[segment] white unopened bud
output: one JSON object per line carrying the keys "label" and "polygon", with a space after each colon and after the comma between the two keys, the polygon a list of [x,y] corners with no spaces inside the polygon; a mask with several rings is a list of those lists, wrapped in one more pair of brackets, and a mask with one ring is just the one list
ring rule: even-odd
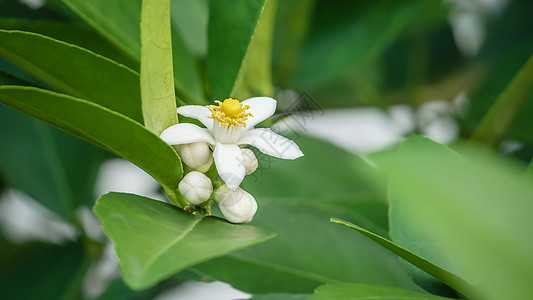
{"label": "white unopened bud", "polygon": [[257,210],[257,204],[253,196],[240,188],[233,191],[224,185],[216,190],[214,198],[223,214],[229,222],[236,223],[247,223],[251,221]]}
{"label": "white unopened bud", "polygon": [[253,151],[249,149],[243,147],[242,151],[245,167],[245,175],[249,175],[253,173],[257,169],[258,165],[258,161]]}
{"label": "white unopened bud", "polygon": [[207,143],[203,142],[192,143],[179,145],[174,146],[180,157],[183,163],[184,163],[193,170],[201,172],[206,172],[211,166],[213,162],[213,158],[212,153]]}
{"label": "white unopened bud", "polygon": [[181,181],[178,186],[180,192],[188,202],[194,205],[202,203],[209,199],[213,190],[211,180],[207,176],[202,173],[196,171],[192,171],[185,176]]}

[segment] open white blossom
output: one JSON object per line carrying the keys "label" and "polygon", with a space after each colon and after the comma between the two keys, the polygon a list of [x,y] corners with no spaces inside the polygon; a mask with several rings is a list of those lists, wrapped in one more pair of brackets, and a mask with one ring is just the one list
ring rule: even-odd
{"label": "open white blossom", "polygon": [[215,191],[214,199],[217,203],[222,213],[226,218],[229,221],[233,223],[247,223],[251,221],[257,210],[257,203],[252,195],[240,188],[233,190],[229,189],[226,185],[223,185]]}
{"label": "open white blossom", "polygon": [[214,148],[213,155],[216,168],[221,178],[231,190],[237,190],[246,173],[246,167],[243,155],[240,147],[246,145],[252,145],[265,154],[284,159],[295,159],[303,155],[298,146],[292,141],[266,128],[254,129],[254,126],[273,115],[276,108],[276,100],[268,97],[255,97],[240,102],[234,99],[227,99],[222,102],[216,101],[217,105],[200,106],[196,105],[190,105],[179,107],[177,111],[181,115],[199,120],[207,128],[202,128],[194,124],[186,123],[175,124],[164,130],[160,137],[170,145],[178,145],[199,142],[206,142]]}

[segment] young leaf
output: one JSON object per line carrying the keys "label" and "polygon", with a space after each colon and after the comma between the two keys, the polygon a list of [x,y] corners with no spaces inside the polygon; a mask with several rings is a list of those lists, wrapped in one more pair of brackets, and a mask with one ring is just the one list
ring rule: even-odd
{"label": "young leaf", "polygon": [[451,299],[420,292],[404,289],[386,286],[382,286],[358,284],[351,284],[333,283],[324,285],[316,289],[314,294],[307,299],[312,300],[352,300],[375,299],[382,299],[423,300],[440,300]]}
{"label": "young leaf", "polygon": [[533,265],[530,255],[533,251],[533,241],[528,237],[533,226],[531,215],[533,208],[533,190],[528,177],[523,175],[524,166],[489,153],[484,149],[456,146],[467,160],[444,146],[418,136],[407,138],[397,152],[383,154],[372,159],[390,180],[391,225],[391,236],[395,242],[459,275],[475,287],[483,299],[517,299],[526,298],[533,293],[531,284],[533,277],[530,271]]}
{"label": "young leaf", "polygon": [[99,55],[79,47],[37,34],[27,32],[0,30],[0,55],[12,62],[39,79],[70,95],[88,100],[125,115],[140,123],[144,122],[142,121],[138,74],[127,68]]}
{"label": "young leaf", "polygon": [[244,59],[249,46],[264,5],[265,0],[214,0],[209,2],[208,46],[208,53],[207,66],[212,95],[213,99],[224,99],[230,97],[243,64]]}
{"label": "young leaf", "polygon": [[32,87],[8,86],[0,86],[0,102],[6,105],[82,138],[129,160],[144,170],[160,182],[168,193],[172,193],[177,187],[178,182],[182,176],[181,162],[173,148],[138,123],[120,114],[88,101]]}
{"label": "young leaf", "polygon": [[455,288],[465,295],[468,295],[468,290],[472,289],[467,282],[458,276],[448,271],[418,255],[382,237],[360,227],[352,223],[338,219],[333,218],[329,221],[336,223],[352,228],[397,255],[417,267],[432,275],[443,282]]}
{"label": "young leaf", "polygon": [[511,126],[521,107],[531,94],[533,90],[533,56],[531,56],[502,93],[499,96],[474,133],[472,139],[479,142],[487,144],[494,147],[498,146]]}
{"label": "young leaf", "polygon": [[178,122],[176,108],[172,63],[172,50],[170,16],[170,5],[169,0],[144,0],[142,4],[141,27],[141,80],[142,110],[146,128],[158,135],[165,129]]}
{"label": "young leaf", "polygon": [[117,255],[125,282],[133,289],[143,289],[154,285],[158,282],[187,267],[272,238],[274,234],[268,231],[250,225],[234,225],[214,217],[196,217],[174,206],[158,201],[131,194],[117,193],[109,193],[99,198],[94,208],[95,215],[99,218],[107,234],[114,243]]}

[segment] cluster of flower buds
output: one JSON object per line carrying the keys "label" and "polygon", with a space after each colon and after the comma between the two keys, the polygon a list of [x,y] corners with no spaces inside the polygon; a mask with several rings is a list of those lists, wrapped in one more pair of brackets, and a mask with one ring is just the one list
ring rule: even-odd
{"label": "cluster of flower buds", "polygon": [[292,141],[266,128],[255,128],[256,125],[273,115],[276,109],[277,100],[267,97],[254,97],[241,102],[235,99],[229,98],[222,101],[215,101],[216,105],[201,106],[197,105],[188,105],[179,107],[177,111],[180,115],[196,119],[203,124],[205,128],[189,123],[182,123],[173,125],[164,130],[160,136],[167,143],[174,146],[183,161],[192,171],[183,178],[178,187],[179,191],[188,202],[201,208],[209,207],[205,202],[211,199],[213,185],[210,178],[202,173],[211,174],[210,169],[214,163],[217,173],[223,183],[215,192],[213,198],[228,221],[235,223],[246,223],[251,221],[257,209],[256,201],[251,195],[239,187],[245,176],[253,173],[258,168],[258,162],[256,156],[250,149],[244,148],[247,144],[253,146],[264,154],[283,159],[295,159],[303,155],[298,146]]}
{"label": "cluster of flower buds", "polygon": [[[209,170],[213,163],[213,154],[207,143],[200,142],[185,144],[174,146],[184,164],[188,166],[191,171],[185,175],[179,184],[178,188],[183,197],[192,205],[200,205],[211,199],[212,195],[220,210],[229,222],[236,223],[247,223],[251,221],[257,210],[257,203],[252,195],[240,188],[233,190],[229,188],[226,184],[221,185],[213,194],[213,184],[210,178],[203,173]],[[243,162],[246,170],[245,175],[251,174],[258,168],[258,162],[254,152],[246,148],[242,148]]]}

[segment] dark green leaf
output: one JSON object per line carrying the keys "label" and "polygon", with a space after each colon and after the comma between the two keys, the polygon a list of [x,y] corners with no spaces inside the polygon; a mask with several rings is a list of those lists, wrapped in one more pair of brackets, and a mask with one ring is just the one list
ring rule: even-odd
{"label": "dark green leaf", "polygon": [[207,35],[208,13],[208,0],[175,0],[171,2],[171,16],[173,23],[183,38],[184,42],[195,56],[204,57],[207,51]]}
{"label": "dark green leaf", "polygon": [[506,88],[499,96],[474,133],[472,139],[479,142],[485,143],[492,146],[498,146],[506,134],[525,101],[529,98],[533,89],[533,55],[529,59],[523,66]]}
{"label": "dark green leaf", "polygon": [[158,137],[136,122],[124,116],[91,102],[60,94],[32,87],[2,86],[0,90],[0,102],[82,138],[129,160],[144,170],[161,183],[171,198],[182,175],[181,162],[173,148],[164,142]]}
{"label": "dark green leaf", "polygon": [[131,70],[110,60],[79,47],[62,42],[37,34],[25,32],[0,30],[0,54],[26,71],[47,83],[71,95],[85,99],[104,106],[127,116],[142,123],[138,74]]}
{"label": "dark green leaf", "polygon": [[104,36],[113,42],[125,52],[134,58],[140,59],[140,21],[141,1],[131,0],[116,0],[112,1],[102,0],[94,0],[90,1],[80,0],[63,0],[63,2]]}
{"label": "dark green leaf", "polygon": [[50,37],[67,43],[76,45],[111,59],[117,62],[125,65],[137,71],[139,70],[139,62],[124,53],[113,44],[103,37],[96,31],[87,25],[73,22],[63,22],[44,20],[38,20],[32,21],[20,19],[0,19],[0,28],[7,30],[16,30],[36,33]]}
{"label": "dark green leaf", "polygon": [[0,172],[3,178],[11,185],[23,191],[49,209],[70,220],[75,217],[75,209],[81,205],[92,206],[94,186],[99,161],[102,157],[97,148],[52,127],[5,107],[0,106],[0,138],[9,143],[4,143],[0,149]]}
{"label": "dark green leaf", "polygon": [[[103,0],[94,0],[90,1],[80,0],[62,0],[89,24],[137,61],[140,61],[141,47],[140,32],[141,12],[141,0],[115,0],[111,1]],[[172,47],[174,82],[178,91],[182,93],[185,99],[195,102],[203,102],[202,88],[199,74],[194,59],[185,46],[178,32],[173,29],[172,34],[173,45]],[[161,20],[160,16],[157,19]]]}
{"label": "dark green leaf", "polygon": [[66,299],[80,299],[82,282],[90,262],[86,256],[82,246],[78,244],[74,244],[66,246],[57,246],[41,244],[31,244],[23,249],[16,249],[15,253],[8,257],[3,257],[1,262],[0,275],[0,288],[2,291],[2,297],[6,299],[41,299],[45,300]]}
{"label": "dark green leaf", "polygon": [[0,85],[29,85],[28,83],[24,81],[10,75],[1,71],[0,72]]}
{"label": "dark green leaf", "polygon": [[170,4],[169,0],[144,0],[142,4],[141,35],[141,80],[142,110],[146,128],[158,135],[165,129],[173,125],[178,123],[173,79],[172,62],[171,25],[170,24]]}
{"label": "dark green leaf", "polygon": [[114,243],[124,280],[131,287],[135,289],[147,288],[187,267],[272,238],[274,234],[259,228],[247,225],[235,225],[218,218],[212,217],[203,218],[194,216],[169,204],[131,194],[109,193],[99,198],[94,209],[107,234]]}
{"label": "dark green leaf", "polygon": [[[497,100],[499,95],[513,79],[517,73],[531,55],[531,49],[533,49],[533,35],[529,34],[529,28],[533,26],[533,21],[528,12],[533,9],[533,1],[513,1],[508,3],[499,16],[487,24],[485,41],[481,50],[477,63],[486,67],[479,76],[481,81],[476,88],[468,93],[470,104],[469,114],[463,127],[469,132],[473,132],[487,114],[491,107]],[[533,144],[533,124],[531,116],[533,112],[533,93],[525,102],[517,113],[513,122],[506,134],[505,138]],[[524,159],[529,159],[532,154],[528,153]]]}
{"label": "dark green leaf", "polygon": [[243,62],[262,11],[265,0],[214,0],[209,2],[208,46],[208,54],[207,65],[212,95],[213,99],[224,99],[229,97],[235,85],[243,64]]}
{"label": "dark green leaf", "polygon": [[381,286],[358,284],[326,284],[326,285],[319,287],[312,296],[308,300],[361,300],[398,299],[407,300],[411,299],[418,300],[439,300],[451,299],[432,295],[432,294],[417,292],[415,291],[385,286]]}
{"label": "dark green leaf", "polygon": [[466,287],[471,288],[463,279],[418,255],[382,237],[360,227],[352,223],[341,220],[332,217],[331,222],[341,224],[354,229],[400,257],[408,262],[440,280],[445,283],[461,291]]}
{"label": "dark green leaf", "polygon": [[298,61],[299,55],[305,38],[309,30],[311,17],[313,16],[312,12],[316,2],[315,0],[288,0],[278,2],[278,8],[275,22],[272,60],[273,64],[274,79],[278,85],[283,86],[293,73]]}
{"label": "dark green leaf", "polygon": [[277,232],[278,237],[269,242],[242,250],[221,258],[193,267],[194,270],[218,280],[222,280],[243,291],[254,294],[273,293],[309,293],[318,286],[330,282],[355,282],[390,285],[414,289],[418,289],[410,280],[395,256],[362,236],[355,238],[351,230],[333,230],[327,216],[332,214],[346,216],[351,215],[355,209],[349,210],[344,207],[313,201],[307,198],[267,198],[254,194],[258,202],[258,211],[251,224],[272,229]]}
{"label": "dark green leaf", "polygon": [[274,96],[274,90],[272,82],[272,68],[271,64],[272,58],[272,45],[275,16],[277,4],[277,0],[266,0],[263,11],[257,25],[255,32],[251,41],[240,71],[235,85],[232,90],[231,95],[239,99],[246,99],[255,96]]}

